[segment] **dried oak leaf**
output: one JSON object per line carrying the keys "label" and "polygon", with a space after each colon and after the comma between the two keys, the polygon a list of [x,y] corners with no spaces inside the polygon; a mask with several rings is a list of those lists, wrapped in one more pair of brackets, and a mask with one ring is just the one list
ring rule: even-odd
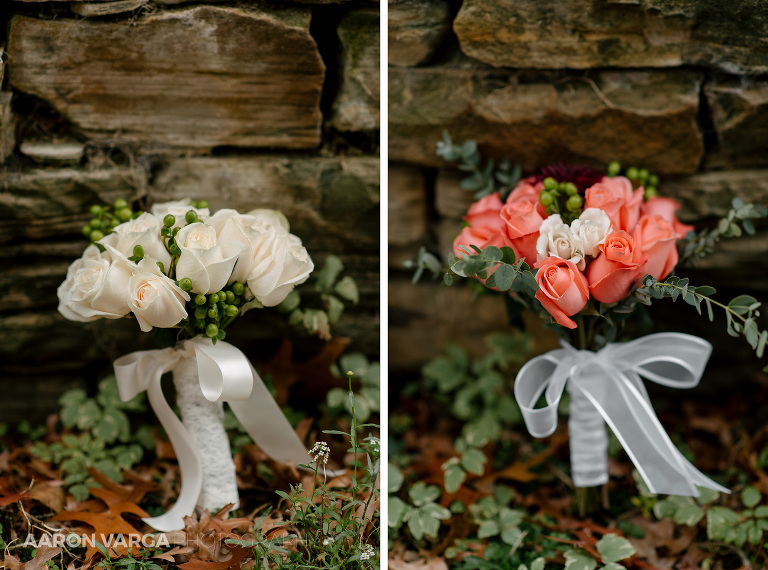
{"label": "dried oak leaf", "polygon": [[46,563],[51,559],[57,556],[62,552],[62,547],[42,546],[38,548],[35,556],[32,560],[22,563],[17,558],[12,555],[7,555],[3,562],[3,566],[8,570],[47,570]]}
{"label": "dried oak leaf", "polygon": [[180,570],[238,570],[244,561],[253,558],[253,553],[251,548],[238,546],[228,545],[227,547],[230,551],[231,555],[228,559],[221,561],[208,561],[194,558],[185,563],[178,566]]}
{"label": "dried oak leaf", "polygon": [[142,478],[129,472],[125,472],[125,476],[131,483],[127,485],[122,485],[117,483],[95,468],[89,467],[88,473],[100,486],[126,501],[138,504],[144,497],[148,493],[159,489],[159,486],[154,482]]}

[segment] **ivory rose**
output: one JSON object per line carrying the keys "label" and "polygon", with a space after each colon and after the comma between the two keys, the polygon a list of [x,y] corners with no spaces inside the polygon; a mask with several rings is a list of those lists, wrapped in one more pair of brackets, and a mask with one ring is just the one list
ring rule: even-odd
{"label": "ivory rose", "polygon": [[484,197],[472,204],[464,218],[471,226],[484,226],[495,229],[498,232],[502,232],[505,225],[500,215],[503,205],[498,192]]}
{"label": "ivory rose", "polygon": [[268,241],[268,245],[258,263],[247,280],[248,286],[251,292],[260,303],[265,306],[275,306],[282,302],[293,289],[297,285],[305,282],[314,267],[312,260],[298,237],[285,231],[281,234],[272,228],[273,233]]}
{"label": "ivory rose", "polygon": [[571,231],[581,239],[584,254],[590,256],[595,257],[599,255],[599,247],[613,230],[610,219],[604,211],[596,208],[590,208],[584,210],[577,220],[574,220],[571,225]]}
{"label": "ivory rose", "polygon": [[58,311],[66,318],[74,321],[87,322],[102,318],[121,318],[130,312],[128,301],[128,281],[131,275],[131,263],[122,257],[112,261],[108,253],[101,253],[95,245],[91,245],[85,251],[82,257],[71,264],[64,282],[58,287],[57,294],[59,301]]}
{"label": "ivory rose", "polygon": [[145,255],[148,255],[161,262],[166,271],[170,271],[171,263],[171,258],[161,238],[160,232],[163,226],[162,219],[145,212],[138,217],[123,223],[115,227],[113,232],[103,238],[99,241],[109,252],[113,258],[123,257],[127,258],[133,256],[134,247],[138,245],[142,247]]}
{"label": "ivory rose", "polygon": [[619,301],[627,296],[633,284],[638,278],[646,259],[642,253],[641,248],[627,232],[621,230],[611,233],[600,247],[601,255],[592,261],[587,268],[586,274],[589,284],[589,289],[593,297],[597,300],[604,303],[613,303]]}
{"label": "ivory rose", "polygon": [[176,268],[176,274],[179,280],[183,278],[189,278],[192,282],[192,292],[206,294],[217,292],[225,286],[233,273],[233,269],[243,248],[243,244],[236,241],[218,241],[216,231],[212,226],[202,223],[196,222],[183,227],[176,236],[176,242],[181,252]]}
{"label": "ivory rose", "polygon": [[577,328],[577,324],[569,317],[581,311],[589,299],[588,281],[573,262],[557,257],[549,257],[538,261],[534,266],[539,269],[535,276],[539,286],[535,296],[558,324],[571,329]]}
{"label": "ivory rose", "polygon": [[190,300],[190,296],[165,275],[160,270],[155,259],[145,256],[137,265],[128,281],[128,303],[143,332],[149,332],[153,327],[168,328],[176,326],[180,321],[187,317],[185,302]]}
{"label": "ivory rose", "polygon": [[203,221],[207,220],[210,215],[209,207],[200,209],[191,206],[191,198],[185,198],[185,199],[154,204],[150,210],[152,214],[163,220],[165,216],[169,214],[173,215],[177,219],[173,227],[180,227],[184,226],[186,213],[191,210],[196,212],[199,220]]}
{"label": "ivory rose", "polygon": [[671,223],[659,215],[646,215],[641,217],[635,229],[634,236],[636,243],[640,243],[642,252],[648,257],[638,277],[648,274],[659,280],[663,279],[672,272],[678,261],[678,254],[676,245],[677,235]]}
{"label": "ivory rose", "polygon": [[614,230],[621,230],[632,232],[639,218],[644,192],[643,187],[633,191],[631,182],[625,177],[618,176],[614,177],[604,177],[599,183],[595,184],[586,190],[584,209],[597,208],[603,210],[610,219]]}
{"label": "ivory rose", "polygon": [[518,202],[507,202],[503,207],[500,214],[505,224],[506,235],[509,239],[518,259],[525,258],[530,266],[537,257],[536,245],[539,235],[539,228],[544,220],[537,210],[536,203],[530,200],[523,200]]}
{"label": "ivory rose", "polygon": [[539,230],[540,234],[536,244],[537,254],[537,259],[541,260],[550,257],[557,257],[568,260],[575,264],[581,272],[586,265],[581,238],[566,224],[562,220],[560,214],[553,214],[543,221]]}
{"label": "ivory rose", "polygon": [[659,215],[672,224],[674,230],[677,238],[681,239],[690,231],[694,230],[694,227],[680,222],[676,215],[676,211],[681,207],[677,201],[671,198],[663,197],[653,197],[643,204],[641,211],[643,215]]}

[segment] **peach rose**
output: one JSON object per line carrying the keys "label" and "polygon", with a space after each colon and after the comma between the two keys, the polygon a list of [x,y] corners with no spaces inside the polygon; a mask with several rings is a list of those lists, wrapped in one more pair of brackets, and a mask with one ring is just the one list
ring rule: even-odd
{"label": "peach rose", "polygon": [[685,224],[679,221],[676,215],[676,211],[681,207],[677,201],[671,198],[663,197],[653,197],[643,204],[641,214],[650,216],[655,215],[659,215],[672,224],[674,230],[677,238],[681,239],[690,231],[694,230],[693,226]]}
{"label": "peach rose", "polygon": [[534,295],[555,320],[559,324],[571,329],[576,328],[576,323],[570,317],[583,309],[589,298],[589,288],[587,279],[571,261],[552,256],[538,261],[534,267],[538,268],[536,278],[540,289]]}
{"label": "peach rose", "polygon": [[499,215],[503,205],[498,193],[494,193],[480,199],[471,205],[464,219],[472,226],[486,226],[494,228],[497,232],[502,232],[504,227],[504,222]]}
{"label": "peach rose", "polygon": [[642,253],[641,248],[626,231],[618,230],[609,235],[599,247],[601,255],[592,261],[587,268],[587,277],[591,294],[597,300],[604,303],[611,303],[619,301],[627,296],[633,284],[640,276],[647,257]]}
{"label": "peach rose", "polygon": [[540,194],[543,189],[543,183],[540,181],[534,183],[534,178],[530,178],[519,181],[507,198],[506,203],[519,202],[529,200],[535,203],[537,210],[542,217],[546,217],[544,206],[540,204],[539,199]]}
{"label": "peach rose", "polygon": [[501,217],[505,223],[506,236],[511,240],[511,245],[518,259],[525,257],[530,266],[535,262],[537,255],[536,245],[539,235],[539,229],[544,219],[537,210],[536,203],[530,200],[524,200],[517,202],[507,202],[501,210]]}
{"label": "peach rose", "polygon": [[631,183],[626,177],[604,177],[601,181],[586,190],[584,209],[597,208],[603,210],[609,217],[614,229],[632,232],[640,216],[640,209],[642,205],[644,192],[643,187],[633,191]]}
{"label": "peach rose", "polygon": [[663,279],[670,274],[678,261],[678,254],[676,246],[677,236],[671,223],[659,215],[643,215],[634,230],[634,238],[636,242],[641,244],[641,251],[648,257],[639,276],[639,278],[648,273],[657,279]]}

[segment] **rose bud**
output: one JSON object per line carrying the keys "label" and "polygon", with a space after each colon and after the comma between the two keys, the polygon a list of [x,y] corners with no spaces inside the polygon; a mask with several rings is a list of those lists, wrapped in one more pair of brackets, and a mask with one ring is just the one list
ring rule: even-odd
{"label": "rose bud", "polygon": [[535,267],[539,269],[536,275],[539,288],[535,296],[555,320],[559,324],[571,329],[576,328],[576,323],[569,317],[581,311],[589,299],[588,281],[573,262],[557,257],[549,257],[536,262]]}
{"label": "rose bud", "polygon": [[544,220],[537,210],[537,204],[530,200],[525,200],[517,202],[507,202],[501,210],[501,216],[506,225],[505,230],[518,259],[525,258],[528,264],[532,265],[537,256],[536,244],[539,236],[539,228]]}
{"label": "rose bud", "polygon": [[641,217],[634,231],[634,238],[636,242],[642,244],[641,250],[647,256],[647,260],[639,276],[640,278],[647,273],[655,278],[661,280],[671,273],[678,261],[678,254],[676,244],[677,235],[671,223],[659,215],[645,216]]}
{"label": "rose bud", "polygon": [[620,230],[609,235],[599,247],[601,255],[592,261],[587,268],[586,274],[589,284],[589,289],[593,297],[597,300],[604,303],[612,303],[620,301],[627,296],[633,284],[640,275],[647,257],[642,253],[641,249],[632,237],[627,232]]}

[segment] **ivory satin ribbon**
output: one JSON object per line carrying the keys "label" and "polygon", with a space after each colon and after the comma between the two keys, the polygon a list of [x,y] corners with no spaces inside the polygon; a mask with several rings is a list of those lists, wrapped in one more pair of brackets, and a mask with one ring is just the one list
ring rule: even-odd
{"label": "ivory satin ribbon", "polygon": [[[558,405],[567,382],[569,391],[576,391],[585,396],[610,427],[633,462],[651,492],[698,497],[697,486],[710,488],[725,493],[731,492],[705,476],[686,460],[670,439],[656,416],[640,376],[668,387],[686,389],[698,384],[712,349],[708,342],[698,337],[679,333],[657,333],[630,342],[610,344],[597,352],[578,350],[561,341],[562,347],[535,358],[524,365],[517,375],[514,391],[528,430],[535,437],[547,437],[556,430]],[[575,485],[579,487],[595,486],[594,481],[579,481],[577,473],[590,471],[590,466],[600,462],[601,450],[595,449],[595,457],[583,453],[571,458]],[[547,404],[539,409],[534,407],[543,393]],[[592,434],[577,434],[576,437],[592,437]]]}
{"label": "ivory satin ribbon", "polygon": [[201,390],[207,400],[214,402],[227,402],[247,432],[265,453],[276,461],[309,464],[312,458],[253,367],[241,351],[229,343],[218,341],[215,346],[209,339],[198,336],[185,342],[182,348],[172,348],[134,352],[119,358],[113,363],[120,396],[123,401],[128,401],[143,391],[147,391],[150,404],[166,432],[178,459],[181,476],[181,490],[177,501],[171,509],[161,516],[143,519],[148,524],[161,532],[184,529],[184,517],[193,514],[202,486],[201,458],[186,428],[170,407],[162,392],[161,378],[164,373],[171,371],[182,358],[196,357]]}

